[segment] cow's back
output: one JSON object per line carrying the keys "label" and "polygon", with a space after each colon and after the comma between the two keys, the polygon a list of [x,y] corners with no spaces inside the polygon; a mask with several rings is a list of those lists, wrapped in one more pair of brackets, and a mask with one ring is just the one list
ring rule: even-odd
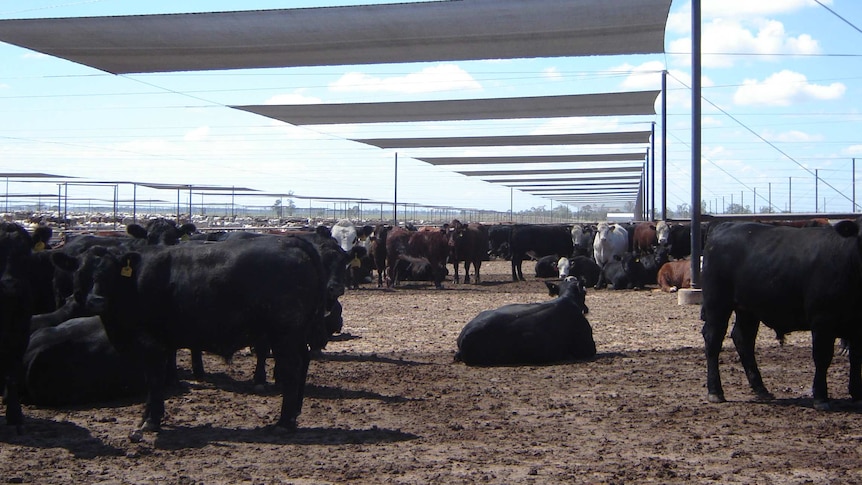
{"label": "cow's back", "polygon": [[722,223],[711,231],[705,248],[702,281],[704,311],[716,308],[741,307],[754,312],[759,319],[771,327],[777,326],[793,329],[809,329],[805,319],[815,313],[847,315],[848,306],[859,307],[859,297],[862,290],[862,259],[857,236],[842,237],[834,228],[795,228],[753,223]]}

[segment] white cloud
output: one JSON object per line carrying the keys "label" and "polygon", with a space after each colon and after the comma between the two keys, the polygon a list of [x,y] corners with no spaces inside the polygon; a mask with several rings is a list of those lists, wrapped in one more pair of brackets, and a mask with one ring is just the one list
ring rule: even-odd
{"label": "white cloud", "polygon": [[[813,0],[704,0],[702,4],[701,15],[702,21],[718,18],[747,18],[773,16],[792,13],[804,8],[816,8],[820,6]],[[667,30],[671,32],[686,34],[691,32],[691,5],[688,1],[685,6],[678,11],[670,14],[668,19]],[[824,5],[832,5],[832,0],[820,0]]]}
{"label": "white cloud", "polygon": [[823,135],[812,134],[797,130],[790,130],[790,131],[778,133],[764,133],[763,137],[768,140],[776,142],[815,142],[823,140]]}
{"label": "white cloud", "polygon": [[209,136],[210,130],[209,126],[202,126],[189,131],[184,135],[183,139],[187,141],[203,141]]}
{"label": "white cloud", "polygon": [[563,77],[558,68],[554,67],[550,67],[543,70],[543,77],[553,80],[562,80]]}
{"label": "white cloud", "polygon": [[333,91],[338,92],[383,92],[406,93],[423,93],[462,90],[479,90],[483,87],[467,72],[455,64],[441,64],[441,65],[425,68],[418,72],[396,77],[378,77],[359,72],[348,72],[328,87]]}
{"label": "white cloud", "polygon": [[802,74],[787,70],[783,70],[770,76],[762,82],[754,79],[746,79],[734,95],[734,104],[741,105],[787,106],[797,102],[812,100],[833,100],[841,98],[846,90],[846,85],[836,82],[829,85],[819,85],[809,83],[806,77]]}
{"label": "white cloud", "polygon": [[847,154],[852,155],[862,155],[862,145],[853,145],[844,150]]}
{"label": "white cloud", "polygon": [[628,72],[630,73],[619,86],[624,89],[638,90],[653,89],[660,89],[661,85],[661,73],[664,69],[664,63],[660,61],[650,61],[637,66],[633,66],[629,64],[624,64],[612,69],[614,71]]}
{"label": "white cloud", "polygon": [[[702,65],[709,68],[731,67],[738,57],[720,55],[724,53],[745,54],[756,54],[761,59],[775,60],[774,55],[781,54],[816,54],[821,52],[819,42],[806,33],[795,37],[787,35],[783,23],[775,20],[761,20],[746,24],[732,19],[721,18],[710,21],[704,25],[701,33]],[[691,39],[687,37],[670,42],[669,51],[675,53],[691,53]],[[679,61],[686,62],[681,55]]]}
{"label": "white cloud", "polygon": [[264,104],[270,105],[287,104],[320,104],[324,102],[320,98],[303,95],[301,91],[296,91],[298,92],[276,95],[266,100]]}

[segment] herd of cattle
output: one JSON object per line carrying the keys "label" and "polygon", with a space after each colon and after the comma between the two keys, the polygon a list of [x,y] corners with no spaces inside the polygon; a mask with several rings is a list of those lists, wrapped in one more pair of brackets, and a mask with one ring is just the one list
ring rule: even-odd
{"label": "herd of cattle", "polygon": [[[654,284],[669,292],[690,284],[691,229],[687,224],[650,223],[560,226],[464,224],[456,220],[441,227],[355,226],[347,220],[312,230],[273,234],[242,232],[198,234],[193,226],[156,218],[143,227],[133,223],[123,235],[78,235],[51,249],[52,230],[42,226],[30,233],[16,223],[0,222],[0,366],[8,424],[22,428],[21,402],[52,406],[97,401],[146,392],[143,418],[131,438],[159,429],[164,415],[164,389],[176,381],[176,350],[191,349],[194,376],[203,377],[202,351],[228,357],[244,347],[254,347],[258,360],[254,375],[255,385],[266,383],[265,360],[270,354],[275,362],[275,379],[283,391],[279,427],[296,429],[310,360],[342,326],[340,297],[349,288],[376,281],[378,286],[394,287],[404,280],[426,280],[440,289],[452,263],[454,283],[460,283],[459,263],[464,262],[463,283],[481,284],[480,265],[491,257],[510,259],[513,282],[524,280],[522,262],[536,259],[536,276],[555,279],[546,283],[553,299],[538,303],[509,305],[481,312],[461,330],[456,359],[470,365],[510,365],[561,362],[595,357],[596,347],[587,317],[586,287],[632,289]],[[703,227],[702,314],[707,363],[708,400],[724,401],[717,361],[732,313],[737,314],[731,335],[752,388],[758,398],[770,398],[756,364],[753,346],[761,321],[780,337],[792,331],[811,330],[816,371],[813,389],[816,408],[829,407],[826,376],[839,337],[849,351],[851,398],[862,400],[862,239],[858,221],[823,222],[813,227],[729,222]]]}

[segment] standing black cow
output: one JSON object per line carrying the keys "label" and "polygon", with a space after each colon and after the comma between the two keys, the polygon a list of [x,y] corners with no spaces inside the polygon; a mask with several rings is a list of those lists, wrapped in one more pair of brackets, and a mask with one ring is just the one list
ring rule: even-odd
{"label": "standing black cow", "polygon": [[454,359],[469,365],[482,365],[487,366],[500,365],[543,364],[595,357],[596,349],[591,327],[584,315],[589,310],[585,304],[585,290],[582,282],[574,277],[567,277],[558,285],[546,281],[550,295],[560,295],[556,299],[540,303],[512,304],[481,312],[463,328],[457,340],[458,350]]}
{"label": "standing black cow", "polygon": [[[333,300],[333,288],[327,288],[328,279],[318,249],[306,239],[298,237],[262,237],[244,241],[170,246],[150,246],[139,252],[114,253],[99,247],[92,248],[80,257],[80,261],[57,257],[55,263],[71,268],[77,266],[75,296],[101,318],[112,344],[122,353],[128,354],[145,369],[148,394],[141,425],[130,437],[139,439],[143,431],[159,430],[164,413],[163,391],[166,365],[173,349],[184,347],[209,351],[226,357],[251,344],[260,349],[271,348],[275,361],[276,380],[282,385],[281,416],[276,425],[293,430],[301,409],[311,350],[323,348],[329,338],[323,315]],[[348,255],[342,251],[340,280],[343,284]]]}
{"label": "standing black cow", "polygon": [[566,256],[570,256],[573,251],[573,244],[569,227],[563,226],[518,225],[513,228],[510,240],[512,279],[516,281],[525,281],[522,271],[522,261],[528,258],[528,253],[537,258],[553,254]]}
{"label": "standing black cow", "polygon": [[710,232],[705,250],[701,285],[703,297],[701,313],[707,363],[708,401],[725,402],[719,371],[719,356],[731,313],[737,313],[731,336],[752,389],[760,400],[773,398],[764,385],[756,362],[754,345],[760,322],[775,330],[779,337],[794,331],[811,331],[815,372],[813,383],[814,406],[819,409],[829,408],[826,374],[833,358],[835,338],[842,338],[848,343],[850,364],[849,393],[854,400],[862,399],[862,292],[862,240],[857,223],[843,220],[833,228],[792,228],[753,223],[721,223]]}
{"label": "standing black cow", "polygon": [[33,301],[30,274],[32,259],[33,242],[30,236],[22,226],[14,223],[0,222],[0,380],[0,388],[5,387],[6,424],[15,426],[20,434],[23,424],[23,415],[20,402],[18,381],[22,370],[22,357],[28,344],[29,336],[29,325]]}

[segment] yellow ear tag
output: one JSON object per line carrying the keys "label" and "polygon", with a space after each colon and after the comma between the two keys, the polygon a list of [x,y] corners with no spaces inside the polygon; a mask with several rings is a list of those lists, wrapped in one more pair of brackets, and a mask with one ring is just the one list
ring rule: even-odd
{"label": "yellow ear tag", "polygon": [[185,234],[180,237],[181,242],[182,241],[188,241],[190,240],[190,236],[187,234]]}
{"label": "yellow ear tag", "polygon": [[358,257],[354,257],[354,258],[350,263],[350,267],[353,268],[357,268],[361,267],[361,261]]}
{"label": "yellow ear tag", "polygon": [[44,250],[45,248],[45,243],[41,241],[38,241],[34,246],[34,251],[36,252],[40,252]]}
{"label": "yellow ear tag", "polygon": [[130,260],[127,260],[127,265],[121,269],[121,276],[126,277],[131,277],[133,273],[133,269],[130,265]]}

